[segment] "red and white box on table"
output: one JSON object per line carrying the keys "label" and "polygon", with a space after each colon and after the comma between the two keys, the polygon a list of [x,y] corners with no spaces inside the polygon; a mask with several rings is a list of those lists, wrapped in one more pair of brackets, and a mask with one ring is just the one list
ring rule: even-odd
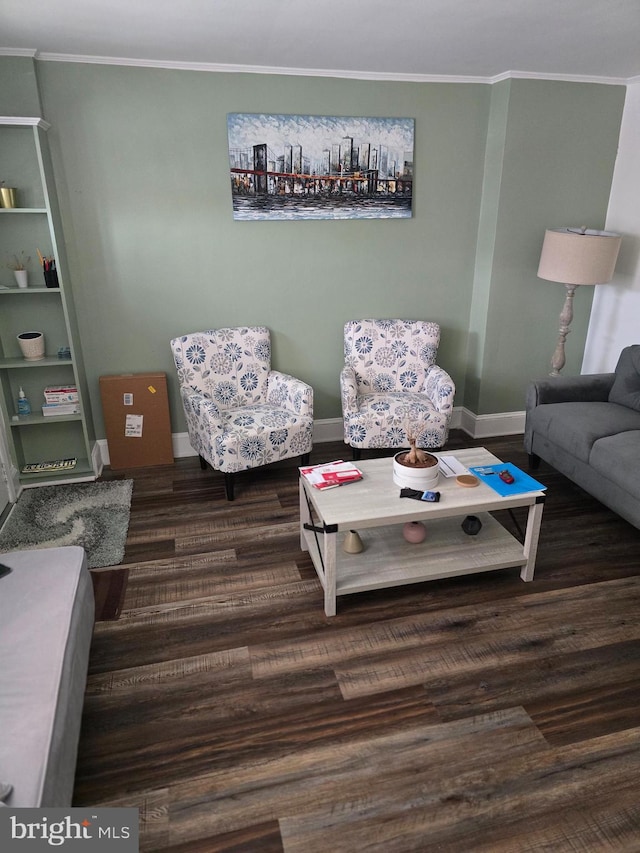
{"label": "red and white box on table", "polygon": [[362,473],[353,463],[339,460],[333,462],[321,464],[313,466],[301,467],[300,472],[310,484],[319,489],[324,489],[336,487],[362,479]]}

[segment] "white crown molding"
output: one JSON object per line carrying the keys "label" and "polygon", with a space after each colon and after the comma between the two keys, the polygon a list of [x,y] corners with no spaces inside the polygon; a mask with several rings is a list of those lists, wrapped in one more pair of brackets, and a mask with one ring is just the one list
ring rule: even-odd
{"label": "white crown molding", "polygon": [[490,78],[472,76],[407,74],[390,72],[386,73],[333,69],[315,69],[291,67],[261,66],[155,60],[149,60],[121,57],[84,56],[38,52],[36,58],[43,61],[68,62],[158,68],[173,70],[185,70],[215,73],[234,73],[289,76],[330,77],[335,78],[395,82],[419,82],[475,83],[486,84],[491,82]]}
{"label": "white crown molding", "polygon": [[38,51],[33,49],[8,48],[4,48],[0,47],[0,56],[18,56],[34,58],[37,56]]}
{"label": "white crown molding", "polygon": [[39,117],[24,117],[0,116],[0,125],[7,125],[36,126],[47,131],[52,125]]}
{"label": "white crown molding", "polygon": [[554,81],[584,83],[592,83],[610,85],[627,85],[631,79],[640,79],[640,78],[624,78],[610,77],[595,75],[578,75],[528,72],[514,70],[508,71],[489,79],[486,81],[492,84],[508,79],[530,79]]}
{"label": "white crown molding", "polygon": [[553,74],[512,70],[493,76],[451,75],[370,72],[349,70],[241,65],[139,59],[123,57],[108,57],[41,52],[30,49],[0,48],[0,56],[27,56],[43,61],[110,65],[196,71],[214,73],[240,73],[269,75],[323,77],[362,80],[396,82],[439,83],[471,83],[489,85],[509,79],[528,79],[592,83],[611,85],[626,85],[632,82],[640,81],[640,77],[616,78],[594,75]]}

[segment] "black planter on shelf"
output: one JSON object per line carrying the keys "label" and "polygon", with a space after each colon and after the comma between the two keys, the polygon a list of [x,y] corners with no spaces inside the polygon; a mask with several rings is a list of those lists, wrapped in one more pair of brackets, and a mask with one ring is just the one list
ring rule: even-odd
{"label": "black planter on shelf", "polygon": [[47,288],[58,288],[59,286],[57,271],[54,267],[50,269],[44,269],[43,271],[45,280],[45,284]]}

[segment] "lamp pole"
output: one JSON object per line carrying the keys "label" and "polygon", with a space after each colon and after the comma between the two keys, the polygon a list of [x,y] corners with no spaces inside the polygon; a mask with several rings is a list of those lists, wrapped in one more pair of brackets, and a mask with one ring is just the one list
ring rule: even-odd
{"label": "lamp pole", "polygon": [[566,284],[566,297],[559,318],[560,323],[558,340],[551,361],[552,370],[549,375],[554,376],[559,376],[562,369],[565,365],[566,361],[565,354],[565,342],[570,330],[569,327],[573,319],[573,300],[577,285],[570,285]]}

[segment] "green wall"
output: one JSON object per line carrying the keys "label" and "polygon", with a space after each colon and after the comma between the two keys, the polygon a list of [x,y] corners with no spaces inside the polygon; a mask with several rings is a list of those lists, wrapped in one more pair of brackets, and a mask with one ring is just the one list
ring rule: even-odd
{"label": "green wall", "polygon": [[[495,111],[495,130],[503,145],[501,161],[493,188],[497,197],[491,264],[490,285],[480,276],[483,288],[488,292],[481,373],[468,383],[465,405],[478,414],[513,410],[524,397],[526,386],[533,373],[546,374],[558,335],[559,315],[566,295],[563,285],[540,280],[536,275],[545,228],[587,224],[591,228],[604,228],[625,93],[624,87],[560,82],[513,80],[494,86],[500,108]],[[579,374],[594,288],[580,288],[574,300],[574,318],[566,347],[567,362],[564,373]]]}
{"label": "green wall", "polygon": [[37,83],[36,72],[33,60],[28,57],[18,57],[0,56],[0,116],[42,116]]}
{"label": "green wall", "polygon": [[[35,63],[44,119],[48,121],[75,296],[98,436],[103,437],[98,381],[100,374],[164,370],[170,379],[173,432],[185,431],[168,343],[172,336],[223,325],[265,324],[273,331],[274,365],[313,384],[316,419],[340,417],[338,376],[342,363],[342,325],[355,317],[419,317],[438,321],[443,326],[439,363],[450,372],[457,384],[456,404],[478,414],[522,410],[528,378],[547,372],[563,295],[562,287],[538,281],[535,272],[545,227],[586,222],[596,228],[604,222],[624,100],[625,87],[517,80],[496,84],[398,83],[307,77],[214,73],[40,61]],[[416,121],[414,214],[411,220],[235,222],[232,217],[228,170],[226,116],[228,112],[250,112],[413,117]],[[579,292],[566,372],[579,370],[589,307],[588,293]]]}

